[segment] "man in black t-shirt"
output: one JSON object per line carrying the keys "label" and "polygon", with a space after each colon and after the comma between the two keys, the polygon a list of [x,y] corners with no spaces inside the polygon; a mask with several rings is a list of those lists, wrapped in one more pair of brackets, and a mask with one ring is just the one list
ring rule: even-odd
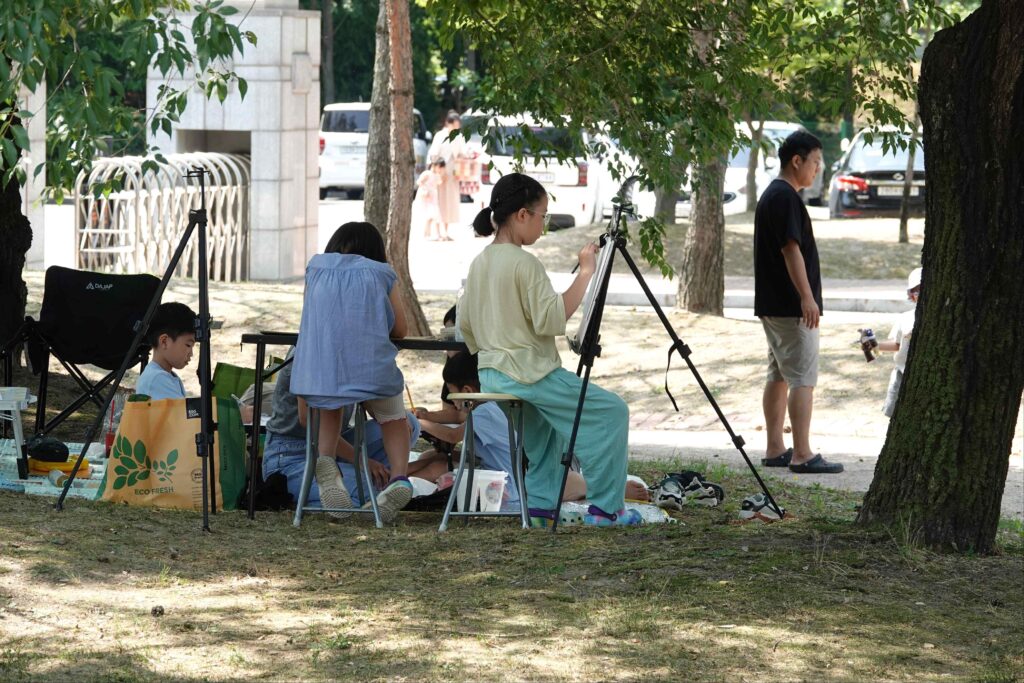
{"label": "man in black t-shirt", "polygon": [[[803,188],[810,187],[822,163],[821,142],[805,130],[790,134],[779,148],[780,174],[764,191],[756,207],[754,232],[755,314],[762,320],[769,346],[767,379],[763,399],[767,436],[766,456],[761,464],[771,467],[785,467],[797,473],[838,473],[844,468],[841,464],[829,462],[811,450],[809,440],[814,388],[817,382],[819,337],[819,321],[822,311],[820,266],[810,218],[798,193]],[[785,449],[783,431],[787,407],[792,428],[793,448]]]}

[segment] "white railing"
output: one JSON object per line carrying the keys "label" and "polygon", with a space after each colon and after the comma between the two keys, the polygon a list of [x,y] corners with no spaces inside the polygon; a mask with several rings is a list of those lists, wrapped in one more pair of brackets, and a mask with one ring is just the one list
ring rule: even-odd
{"label": "white railing", "polygon": [[[75,207],[75,235],[78,267],[82,269],[118,273],[147,273],[162,274],[187,227],[190,210],[200,206],[198,181],[185,178],[187,170],[198,166],[206,170],[207,245],[210,279],[220,281],[247,280],[249,271],[250,191],[250,157],[246,155],[198,152],[166,155],[167,163],[159,163],[156,169],[143,169],[144,157],[115,157],[96,160],[90,172],[80,174],[76,182]],[[179,276],[196,277],[198,273],[197,237],[194,233],[183,253],[176,272]],[[120,189],[105,196],[94,197],[92,188],[113,178],[122,178]]]}

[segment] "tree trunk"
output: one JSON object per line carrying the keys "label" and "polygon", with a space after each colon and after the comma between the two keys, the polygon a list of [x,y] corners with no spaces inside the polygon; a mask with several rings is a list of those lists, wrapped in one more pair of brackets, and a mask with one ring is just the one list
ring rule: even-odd
{"label": "tree trunk", "polygon": [[896,524],[928,546],[986,553],[993,550],[1013,433],[1024,386],[1024,209],[1020,193],[1024,183],[1024,139],[1018,129],[1024,113],[1024,6],[1018,0],[987,0],[961,24],[937,33],[924,54],[919,97],[927,159],[927,228],[923,254],[924,278],[908,365],[898,405],[858,520],[862,523]]}
{"label": "tree trunk", "polygon": [[386,0],[388,37],[390,57],[390,132],[391,168],[386,241],[388,260],[397,273],[405,304],[410,333],[419,336],[430,335],[430,330],[414,290],[409,270],[408,251],[413,195],[414,156],[412,143],[413,127],[413,94],[411,36],[408,0]]}
{"label": "tree trunk", "polygon": [[322,104],[334,103],[336,96],[336,89],[334,65],[334,32],[333,12],[336,0],[321,0],[321,86]]}
{"label": "tree trunk", "polygon": [[[27,288],[22,276],[26,261],[26,255],[32,243],[32,230],[29,222],[22,212],[22,202],[19,183],[14,176],[5,187],[0,187],[0,347],[12,338],[24,320],[27,295]],[[7,170],[0,163],[0,175]]]}
{"label": "tree trunk", "polygon": [[764,121],[759,121],[756,130],[752,119],[748,118],[747,123],[750,128],[751,144],[746,175],[746,202],[745,211],[751,213],[755,212],[758,199],[757,177],[756,173],[761,153],[761,141],[763,137]]}
{"label": "tree trunk", "polygon": [[676,221],[676,206],[679,197],[678,184],[677,182],[674,188],[670,188],[656,187],[654,192],[655,196],[655,200],[654,217],[665,225],[673,225]]}
{"label": "tree trunk", "polygon": [[386,231],[390,190],[391,159],[390,150],[390,125],[391,117],[389,88],[390,84],[390,60],[387,5],[381,0],[379,7],[376,28],[376,42],[368,144],[364,198],[364,218],[382,231]]}
{"label": "tree trunk", "polygon": [[691,209],[691,224],[685,238],[678,293],[678,306],[692,312],[722,315],[724,298],[724,220],[722,199],[726,164],[724,157],[697,167],[694,174],[694,187]]}
{"label": "tree trunk", "polygon": [[[908,231],[910,193],[913,186],[914,176],[914,169],[916,150],[913,144],[908,151],[908,156],[902,193],[898,241],[904,244],[909,243],[909,229]],[[919,121],[919,116],[915,114],[914,123],[915,131]],[[916,134],[911,138],[916,139]]]}

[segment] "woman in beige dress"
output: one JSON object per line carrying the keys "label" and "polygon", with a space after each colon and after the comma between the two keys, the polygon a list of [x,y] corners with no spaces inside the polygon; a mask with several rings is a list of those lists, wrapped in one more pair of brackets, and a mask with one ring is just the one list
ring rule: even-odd
{"label": "woman in beige dress", "polygon": [[441,231],[440,239],[450,241],[449,226],[459,221],[460,199],[459,181],[456,175],[457,161],[464,154],[465,140],[459,135],[449,141],[449,134],[461,127],[461,116],[452,109],[447,114],[444,127],[434,135],[428,155],[429,160],[441,159],[446,163],[442,182],[438,190],[438,201],[441,217]]}

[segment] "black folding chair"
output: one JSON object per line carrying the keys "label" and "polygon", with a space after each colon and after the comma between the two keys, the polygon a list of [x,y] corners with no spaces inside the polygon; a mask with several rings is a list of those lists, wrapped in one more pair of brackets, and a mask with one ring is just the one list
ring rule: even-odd
{"label": "black folding chair", "polygon": [[[40,376],[35,429],[37,435],[47,434],[87,402],[92,401],[101,411],[105,409],[100,393],[112,382],[134,339],[135,332],[160,284],[159,278],[147,274],[133,275],[117,275],[75,270],[52,265],[46,272],[43,299],[38,322],[29,316],[13,337],[0,350],[7,387],[12,383],[14,355],[19,347],[25,346],[31,372]],[[52,420],[46,421],[48,370],[51,355],[59,361],[84,392]],[[111,371],[94,385],[77,366],[83,364],[96,366]],[[144,345],[135,350],[133,361],[145,366],[151,347]]]}

